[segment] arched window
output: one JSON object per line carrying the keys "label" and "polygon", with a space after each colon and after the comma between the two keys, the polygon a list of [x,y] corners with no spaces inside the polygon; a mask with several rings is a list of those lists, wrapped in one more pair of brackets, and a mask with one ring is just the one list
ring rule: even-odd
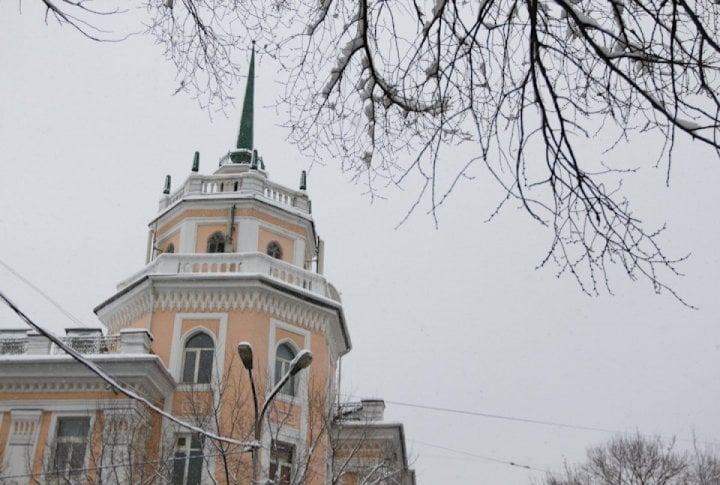
{"label": "arched window", "polygon": [[164,253],[169,254],[171,254],[175,252],[174,244],[172,243],[170,243],[166,248],[164,252]]}
{"label": "arched window", "polygon": [[218,231],[211,235],[208,239],[207,244],[207,253],[221,253],[225,251],[225,236],[222,232]]}
{"label": "arched window", "polygon": [[211,382],[214,354],[214,344],[212,339],[208,334],[200,332],[189,339],[185,345],[183,356],[182,383],[190,383],[205,384]]}
{"label": "arched window", "polygon": [[[290,369],[290,364],[295,357],[296,353],[289,343],[283,343],[277,347],[275,362],[275,373],[274,380],[275,384],[279,383],[281,379]],[[290,396],[295,396],[296,391],[295,376],[292,376],[280,390],[281,393]]]}
{"label": "arched window", "polygon": [[268,244],[267,249],[267,254],[274,258],[278,259],[282,259],[282,257],[283,253],[282,248],[278,242],[276,241],[272,241]]}

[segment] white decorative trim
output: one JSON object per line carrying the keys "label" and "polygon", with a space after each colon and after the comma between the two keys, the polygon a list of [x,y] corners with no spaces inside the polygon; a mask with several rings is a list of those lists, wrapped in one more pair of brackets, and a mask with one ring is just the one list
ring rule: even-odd
{"label": "white decorative trim", "polygon": [[88,413],[97,411],[128,410],[135,410],[136,413],[147,414],[137,403],[128,399],[61,399],[49,399],[33,400],[22,400],[4,401],[0,402],[0,412],[10,412],[14,413],[18,410],[26,409],[31,410],[37,409],[43,412],[60,413],[74,413],[81,412]]}
{"label": "white decorative trim", "polygon": [[101,382],[86,382],[82,383],[76,382],[16,382],[12,383],[0,384],[0,393],[11,393],[34,392],[54,393],[77,392],[102,392],[108,389],[107,383]]}
{"label": "white decorative trim", "polygon": [[24,446],[33,444],[37,436],[42,411],[37,409],[31,410],[22,410],[14,409],[10,411],[11,417],[11,425],[8,441],[8,445],[17,445]]}
{"label": "white decorative trim", "polygon": [[248,217],[240,217],[238,220],[238,233],[235,239],[237,242],[236,246],[238,252],[249,252],[258,251],[259,231],[260,222],[256,218]]}
{"label": "white decorative trim", "polygon": [[128,300],[125,300],[124,304],[116,305],[104,314],[101,319],[107,327],[110,334],[114,334],[129,324],[150,313],[154,306],[154,301],[153,294],[150,288],[146,287],[139,291],[138,294]]}
{"label": "white decorative trim", "polygon": [[222,372],[224,368],[225,348],[227,332],[228,318],[227,313],[176,313],[174,321],[170,356],[170,366],[169,370],[178,383],[181,381],[182,373],[182,361],[184,345],[188,338],[201,330],[194,328],[183,334],[181,334],[183,322],[187,320],[215,320],[219,321],[218,336],[205,327],[206,332],[212,339],[215,345],[214,365],[211,383],[219,379],[218,372]]}
{"label": "white decorative trim", "polygon": [[324,332],[329,323],[329,316],[325,313],[291,301],[285,298],[264,291],[226,288],[228,289],[200,289],[196,287],[184,289],[158,290],[154,310],[173,311],[215,312],[244,311],[258,311],[286,321],[292,322],[308,330]]}
{"label": "white decorative trim", "polygon": [[[297,374],[297,391],[295,396],[288,396],[278,393],[274,400],[280,401],[289,406],[296,405],[299,409],[299,429],[287,426],[281,426],[277,432],[279,440],[294,444],[296,448],[297,456],[304,454],[304,440],[300,437],[307,436],[308,418],[308,376],[312,369],[312,364],[309,368]],[[311,333],[304,329],[272,318],[270,318],[268,363],[269,375],[268,384],[272,385],[275,381],[275,355],[278,346],[288,339],[277,340],[277,330],[281,329],[300,336],[304,339],[300,350],[311,350]],[[267,431],[265,440],[271,439]],[[291,341],[293,347],[297,347],[295,341]],[[269,453],[266,464],[269,466]]]}
{"label": "white decorative trim", "polygon": [[188,219],[183,219],[178,226],[180,231],[179,246],[178,253],[195,253],[195,243],[197,235],[197,223]]}
{"label": "white decorative trim", "polygon": [[[293,325],[271,318],[270,320],[269,341],[268,363],[269,375],[270,375],[269,384],[275,383],[275,354],[278,346],[282,343],[288,341],[287,339],[277,340],[277,329],[282,329],[302,337],[303,343],[299,350],[311,350],[311,335],[308,331]],[[275,399],[299,405],[305,410],[307,402],[307,374],[311,368],[296,375],[298,382],[298,388],[295,396],[290,397],[279,393]],[[289,341],[294,348],[297,348],[295,341]]]}
{"label": "white decorative trim", "polygon": [[[154,252],[153,254],[161,254],[159,250],[161,245],[164,245],[167,240],[171,238],[176,234],[180,234],[180,229],[179,225],[172,228],[163,235],[162,239],[157,239],[157,235],[155,232],[154,246],[153,250],[158,252],[156,253]],[[180,248],[175,248],[176,253]],[[180,242],[178,239],[178,246],[180,246]]]}
{"label": "white decorative trim", "polygon": [[89,419],[88,433],[86,447],[82,467],[85,468],[88,463],[89,457],[93,443],[94,428],[96,421],[96,414],[97,408],[90,408],[86,407],[82,409],[57,411],[52,414],[51,419],[48,436],[47,446],[50,448],[45,451],[50,451],[55,448],[57,437],[58,427],[57,422],[59,418],[69,418],[80,417]]}

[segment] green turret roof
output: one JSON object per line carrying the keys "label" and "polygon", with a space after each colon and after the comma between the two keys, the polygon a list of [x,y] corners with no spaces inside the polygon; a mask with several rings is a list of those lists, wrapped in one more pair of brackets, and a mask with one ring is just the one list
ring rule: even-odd
{"label": "green turret roof", "polygon": [[253,45],[245,94],[239,131],[236,145],[237,149],[246,149],[252,151],[254,147],[253,142],[254,93],[254,74],[255,52],[254,40]]}

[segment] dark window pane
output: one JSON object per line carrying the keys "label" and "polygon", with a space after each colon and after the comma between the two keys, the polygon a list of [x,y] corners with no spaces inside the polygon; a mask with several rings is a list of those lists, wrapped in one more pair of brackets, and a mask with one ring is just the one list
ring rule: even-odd
{"label": "dark window pane", "polygon": [[214,348],[214,344],[211,337],[205,333],[198,333],[192,337],[188,340],[185,346],[187,348]]}
{"label": "dark window pane", "polygon": [[208,238],[207,247],[207,253],[217,253],[224,252],[225,246],[225,237],[221,232],[216,232]]}
{"label": "dark window pane", "polygon": [[183,370],[182,381],[184,383],[190,383],[194,382],[195,370],[196,352],[190,351],[185,351],[185,358]]}
{"label": "dark window pane", "polygon": [[295,388],[295,376],[291,376],[288,380],[285,385],[283,385],[281,392],[284,394],[291,396],[295,395],[296,386]]}
{"label": "dark window pane", "polygon": [[60,418],[58,425],[58,437],[85,437],[87,434],[89,426],[89,418]]}
{"label": "dark window pane", "polygon": [[70,468],[79,471],[83,466],[85,451],[85,443],[74,443],[71,445]]}
{"label": "dark window pane", "polygon": [[210,383],[212,374],[213,358],[214,350],[204,350],[200,352],[200,357],[197,382],[200,383]]}
{"label": "dark window pane", "polygon": [[291,468],[287,465],[283,465],[281,468],[280,480],[279,484],[282,485],[290,485],[291,472]]}
{"label": "dark window pane", "polygon": [[173,479],[172,481],[173,485],[183,485],[186,460],[185,457],[186,457],[185,452],[181,451],[176,451],[174,456],[173,469]]}
{"label": "dark window pane", "polygon": [[69,463],[70,449],[71,445],[67,443],[58,442],[56,446],[55,455],[55,464],[54,469],[63,471],[67,469]]}
{"label": "dark window pane", "polygon": [[202,476],[203,455],[201,451],[196,452],[192,450],[191,455],[189,462],[187,482],[187,485],[200,485]]}
{"label": "dark window pane", "polygon": [[282,253],[283,255],[282,249],[279,243],[275,241],[272,241],[268,244],[267,249],[267,254],[272,257],[278,259],[282,259]]}
{"label": "dark window pane", "polygon": [[295,358],[295,353],[291,347],[287,344],[283,344],[278,347],[277,352],[277,357],[287,361],[291,361]]}
{"label": "dark window pane", "polygon": [[269,469],[269,479],[274,480],[276,476],[277,468],[277,462],[275,461],[271,461]]}

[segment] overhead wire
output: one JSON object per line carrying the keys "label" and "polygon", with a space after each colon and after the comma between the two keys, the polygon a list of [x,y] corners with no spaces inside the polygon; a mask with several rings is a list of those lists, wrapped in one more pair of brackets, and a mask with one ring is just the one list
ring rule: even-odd
{"label": "overhead wire", "polygon": [[[472,411],[443,407],[390,400],[384,400],[385,403],[401,406],[440,412],[464,415],[517,422],[541,425],[569,429],[575,429],[585,431],[601,432],[618,435],[626,434],[629,431],[624,431],[615,429],[603,428],[544,420],[535,419],[506,415],[493,414],[476,411]],[[684,438],[678,438],[674,436],[660,435],[654,435],[669,441],[674,440],[691,443],[698,443],[710,446],[718,446],[720,443],[716,441],[701,440]]]}
{"label": "overhead wire", "polygon": [[435,444],[425,442],[413,439],[409,439],[410,443],[415,443],[420,445],[464,455],[470,457],[476,458],[496,463],[529,470],[547,473],[549,470],[536,467],[512,461],[500,459],[462,450],[460,450]]}
{"label": "overhead wire", "polygon": [[571,424],[553,421],[542,420],[505,415],[494,414],[476,411],[472,411],[449,408],[411,403],[389,400],[384,400],[386,403],[401,406],[423,409],[442,412],[503,420],[563,428],[610,433],[621,433],[620,431],[603,428],[581,425]]}
{"label": "overhead wire", "polygon": [[248,451],[258,446],[257,441],[243,441],[218,435],[186,422],[156,406],[137,393],[125,387],[115,379],[107,374],[93,362],[87,359],[52,333],[33,321],[23,312],[0,290],[0,299],[14,311],[23,321],[40,334],[44,336],[61,349],[108,384],[114,390],[133,400],[138,401],[149,409],[181,427],[203,435],[211,439],[235,445],[247,447]]}
{"label": "overhead wire", "polygon": [[30,281],[1,259],[0,260],[0,266],[2,266],[9,272],[35,291],[62,313],[77,325],[83,327],[88,327],[88,325],[83,322],[73,314],[67,310],[41,289]]}

